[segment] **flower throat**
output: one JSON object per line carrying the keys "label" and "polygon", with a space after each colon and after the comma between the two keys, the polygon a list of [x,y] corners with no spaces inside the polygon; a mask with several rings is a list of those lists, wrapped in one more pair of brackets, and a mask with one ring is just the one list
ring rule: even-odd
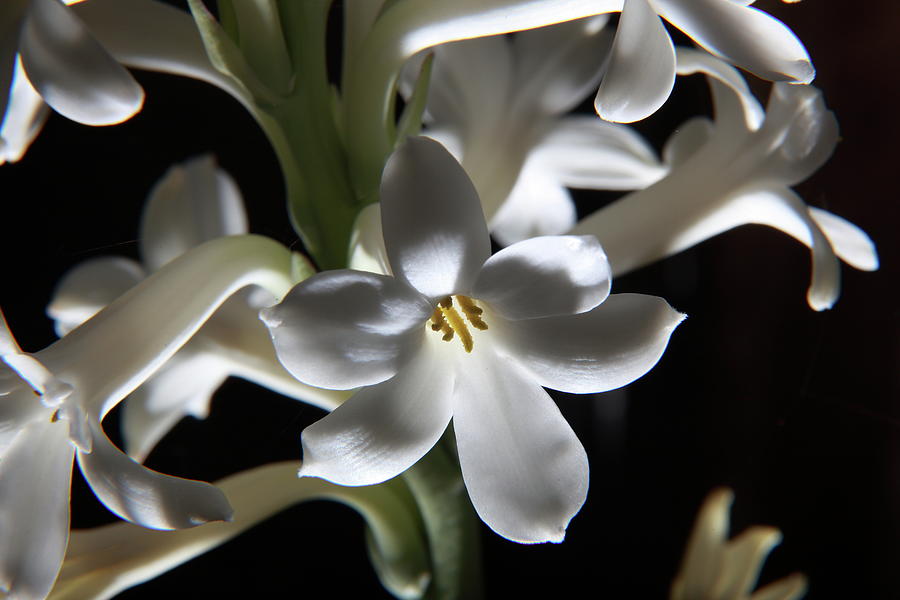
{"label": "flower throat", "polygon": [[[430,318],[430,326],[433,331],[439,331],[443,333],[442,340],[449,342],[456,336],[462,343],[466,352],[471,352],[474,345],[472,335],[468,328],[469,324],[477,330],[488,330],[488,325],[480,318],[483,311],[471,298],[463,295],[447,296],[441,300]],[[454,297],[465,318],[454,307]]]}

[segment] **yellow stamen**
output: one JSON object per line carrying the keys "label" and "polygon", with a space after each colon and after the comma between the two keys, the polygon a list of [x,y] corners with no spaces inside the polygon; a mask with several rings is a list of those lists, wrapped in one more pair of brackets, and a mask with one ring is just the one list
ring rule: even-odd
{"label": "yellow stamen", "polygon": [[[442,332],[442,341],[450,341],[457,335],[466,352],[471,352],[474,346],[474,341],[471,333],[468,328],[467,321],[478,330],[486,330],[488,326],[480,316],[484,310],[476,305],[474,301],[465,296],[449,296],[441,300],[430,317],[430,329]],[[465,318],[456,309],[452,303],[455,297]]]}
{"label": "yellow stamen", "polygon": [[457,296],[457,300],[465,315],[468,320],[476,329],[483,330],[489,329],[487,325],[480,317],[484,310],[477,306],[471,298],[461,295]]}

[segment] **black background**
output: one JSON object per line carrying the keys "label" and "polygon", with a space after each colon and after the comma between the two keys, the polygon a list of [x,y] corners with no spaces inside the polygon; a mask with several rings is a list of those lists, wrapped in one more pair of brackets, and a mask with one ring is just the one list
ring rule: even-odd
{"label": "black background", "polygon": [[[614,290],[658,294],[687,315],[657,368],[625,390],[592,397],[557,395],[560,404],[592,460],[590,497],[560,545],[520,546],[483,530],[487,597],[664,597],[700,501],[715,485],[728,484],[736,490],[733,531],[755,524],[775,525],[786,539],[772,554],[760,579],[767,582],[799,569],[811,577],[809,598],[900,598],[898,563],[900,435],[898,269],[897,147],[898,129],[897,43],[892,37],[900,18],[896,2],[839,3],[811,1],[790,5],[765,0],[756,5],[782,18],[802,38],[819,71],[815,82],[839,118],[843,138],[830,163],[796,189],[809,204],[826,208],[866,229],[878,246],[883,266],[874,274],[843,268],[843,295],[833,310],[815,314],[804,302],[810,267],[808,250],[778,231],[752,226],[732,231],[670,259],[614,281]],[[250,117],[229,96],[199,82],[150,73],[136,73],[148,93],[144,111],[123,126],[89,129],[54,115],[21,163],[0,167],[2,268],[0,303],[23,348],[35,351],[53,342],[52,324],[43,313],[56,281],[70,266],[101,254],[136,256],[136,230],[142,204],[151,185],[172,163],[211,151],[244,191],[252,230],[294,246],[298,242],[286,219],[280,175],[274,156]],[[366,559],[361,519],[349,508],[317,501],[293,508],[224,546],[148,584],[122,594],[121,598],[154,598],[173,591],[258,597],[386,596]],[[150,457],[147,465],[171,474],[210,480],[270,461],[299,458],[299,432],[323,413],[241,381],[230,380],[216,396],[208,421],[184,420]],[[708,109],[707,91],[701,77],[678,80],[672,101],[639,128],[658,146],[682,119]],[[75,471],[73,525],[84,528],[112,520]],[[615,196],[578,194],[584,210]],[[106,427],[115,436],[115,414]]]}

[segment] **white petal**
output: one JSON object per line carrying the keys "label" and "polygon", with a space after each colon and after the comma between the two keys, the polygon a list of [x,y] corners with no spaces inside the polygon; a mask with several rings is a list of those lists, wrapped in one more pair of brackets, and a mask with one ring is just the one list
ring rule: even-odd
{"label": "white petal", "polygon": [[691,2],[680,0],[653,0],[653,4],[662,16],[685,33],[701,46],[760,77],[771,81],[790,80],[800,83],[810,83],[816,74],[803,45],[790,29],[777,19],[757,9],[731,1],[715,0],[695,0]]}
{"label": "white petal", "polygon": [[668,98],[674,85],[675,75],[675,53],[673,44],[662,22],[646,0],[626,0],[621,16],[609,61],[608,69],[602,80],[595,99],[595,109],[600,116],[608,121],[625,122],[638,121],[654,113]]}
{"label": "white petal", "polygon": [[451,394],[453,385],[452,373],[446,362],[438,359],[434,345],[437,341],[423,344],[422,349],[394,378],[377,385],[363,389],[330,414],[304,430],[302,434],[303,462],[299,475],[320,477],[342,485],[371,485],[395,477],[411,466],[433,447],[448,425],[452,412]]}
{"label": "white petal", "polygon": [[295,286],[280,304],[262,311],[260,315],[270,330],[279,359],[288,371],[304,383],[331,389],[348,389],[378,383],[394,376],[421,342],[425,322],[433,310],[429,303],[414,290],[404,283],[393,278],[360,271],[341,270],[319,273]]}
{"label": "white petal", "polygon": [[685,316],[671,308],[662,298],[637,294],[613,294],[592,311],[576,315],[506,322],[491,323],[491,327],[498,330],[498,344],[530,371],[538,382],[545,387],[573,393],[603,392],[623,386],[642,376],[654,366],[667,346],[671,333]]}
{"label": "white petal", "polygon": [[524,543],[562,542],[568,523],[585,502],[588,485],[588,461],[583,447],[553,401],[542,388],[513,361],[494,356],[490,347],[481,352],[460,358],[460,374],[453,396],[453,420],[462,474],[472,503],[482,520],[497,533],[511,540]]}
{"label": "white petal", "polygon": [[813,207],[808,207],[809,213],[828,239],[836,255],[855,268],[867,271],[873,271],[879,269],[879,258],[874,244],[867,234],[854,224],[832,213]]}
{"label": "white petal", "polygon": [[498,252],[487,260],[476,281],[473,292],[478,299],[488,302],[493,310],[508,319],[526,319],[580,313],[593,309],[608,296],[611,283],[610,269],[605,254],[594,236],[545,236],[521,241]]}
{"label": "white petal", "polygon": [[491,221],[490,228],[493,236],[498,243],[505,246],[533,237],[544,235],[558,235],[566,232],[574,226],[576,219],[575,205],[568,190],[560,184],[540,162],[538,157],[533,154],[525,164],[511,192]]}
{"label": "white petal", "polygon": [[107,125],[121,122],[128,119],[141,109],[144,97],[143,90],[126,70],[108,54],[74,13],[58,0],[32,0],[20,40],[20,51],[23,64],[31,82],[44,99],[54,110],[73,120],[90,125]]}
{"label": "white petal", "polygon": [[385,167],[381,187],[382,221],[386,248],[393,272],[429,298],[434,299],[469,290],[479,269],[490,254],[490,241],[477,193],[462,167],[442,145],[430,138],[418,137],[407,140],[391,157]]}
{"label": "white petal", "polygon": [[666,171],[659,161],[653,148],[633,129],[625,125],[607,122],[594,116],[573,116],[563,117],[534,150],[534,158],[541,166],[550,171],[565,187],[604,190],[628,190],[646,187],[664,176]]}
{"label": "white petal", "polygon": [[28,79],[21,64],[21,59],[17,61],[5,117],[0,130],[0,165],[4,162],[16,162],[20,160],[43,126],[49,113],[49,108],[40,96],[34,89]]}
{"label": "white petal", "polygon": [[178,529],[197,526],[210,521],[230,520],[233,512],[223,493],[217,488],[207,483],[165,475],[141,466],[113,445],[97,423],[92,421],[93,449],[91,453],[77,452],[79,465],[88,483],[94,492],[107,508],[122,518],[143,526],[155,529]]}
{"label": "white petal", "polygon": [[230,93],[242,102],[247,103],[247,92],[233,80],[219,72],[210,62],[193,19],[187,12],[154,0],[91,0],[73,5],[71,9],[81,18],[107,50],[121,63],[137,68],[165,72],[195,78],[215,85]]}
{"label": "white petal", "polygon": [[516,65],[516,81],[512,88],[516,94],[515,102],[520,106],[532,108],[543,114],[563,114],[575,108],[589,93],[594,91],[599,83],[604,65],[604,58],[610,50],[613,38],[613,31],[604,27],[609,19],[607,15],[593,17],[519,32],[512,38]]}
{"label": "white petal", "polygon": [[65,424],[46,421],[33,424],[19,433],[0,461],[0,590],[9,593],[11,598],[20,598],[26,600],[41,600],[50,592],[65,553],[69,531],[69,503],[73,450],[69,442]]}
{"label": "white petal", "polygon": [[391,275],[390,267],[385,249],[381,223],[381,203],[374,203],[366,206],[357,216],[351,237],[348,267],[354,270],[365,271],[386,275]]}
{"label": "white petal", "polygon": [[745,80],[738,71],[721,60],[706,53],[689,48],[679,47],[676,52],[677,60],[677,71],[679,75],[688,75],[700,72],[726,85],[738,101],[733,102],[713,88],[716,121],[718,127],[735,127],[734,123],[745,123],[744,127],[729,136],[748,130],[752,131],[759,128],[765,117],[763,109],[749,88]]}
{"label": "white petal", "polygon": [[61,337],[81,324],[142,280],[146,276],[141,266],[134,261],[126,258],[109,256],[90,259],[76,266],[67,272],[57,285],[52,299],[46,310],[48,316],[55,320],[56,333]]}
{"label": "white petal", "polygon": [[234,180],[224,171],[217,167],[212,156],[206,154],[170,168],[163,178],[154,187],[143,213],[139,238],[141,254],[149,271],[154,271],[191,248],[214,238],[248,233],[248,227],[241,194]]}
{"label": "white petal", "polygon": [[122,406],[122,430],[126,453],[141,463],[163,436],[186,415],[206,418],[212,396],[228,376],[227,367],[214,355],[192,352],[186,346],[159,371],[128,397]]}
{"label": "white petal", "polygon": [[693,117],[680,125],[667,140],[663,150],[663,158],[665,163],[670,169],[676,168],[684,163],[708,142],[714,130],[712,122],[705,117]]}

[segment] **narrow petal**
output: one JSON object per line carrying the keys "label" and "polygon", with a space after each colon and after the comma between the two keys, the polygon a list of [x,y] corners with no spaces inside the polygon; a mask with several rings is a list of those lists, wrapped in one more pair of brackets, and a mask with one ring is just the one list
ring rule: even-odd
{"label": "narrow petal", "polygon": [[795,573],[769,584],[759,589],[751,596],[751,600],[798,600],[806,595],[808,586],[806,577],[800,573]]}
{"label": "narrow petal", "polygon": [[374,203],[366,206],[357,216],[350,241],[349,266],[352,270],[365,271],[386,275],[392,275],[384,243],[381,221],[381,203]]}
{"label": "narrow petal", "polygon": [[721,590],[723,597],[745,598],[750,596],[756,583],[766,558],[773,548],[781,542],[782,537],[780,531],[773,527],[759,526],[754,526],[745,530],[740,534],[729,540],[725,548],[725,559],[719,585],[717,591]]}
{"label": "narrow petal", "polygon": [[317,479],[296,479],[298,462],[283,462],[266,465],[233,475],[216,483],[235,508],[234,522],[210,523],[202,527],[170,532],[149,530],[129,523],[119,523],[72,533],[67,555],[50,600],[107,599],[130,587],[149,580],[222,544],[257,524],[297,503],[309,500],[334,500],[354,508],[365,518],[370,548],[379,558],[379,574],[385,586],[399,598],[420,598],[429,579],[428,551],[419,516],[407,508],[408,493],[401,482],[357,488],[342,487]]}
{"label": "narrow petal", "polygon": [[391,157],[385,167],[381,187],[382,221],[386,249],[393,272],[429,298],[435,299],[470,289],[478,270],[490,254],[490,242],[479,199],[474,187],[462,167],[442,145],[430,138],[418,137],[407,140]]}
{"label": "narrow petal", "polygon": [[375,386],[364,388],[329,415],[304,430],[302,434],[303,462],[299,475],[319,477],[343,485],[369,485],[385,481],[402,473],[428,452],[440,438],[449,423],[452,413],[451,398],[453,379],[447,364],[436,357],[433,344],[438,342],[424,344],[420,352],[393,378]]}
{"label": "narrow petal", "polygon": [[545,236],[521,241],[498,252],[486,261],[473,287],[473,292],[476,297],[489,303],[492,309],[507,319],[528,319],[586,312],[597,306],[608,296],[611,283],[611,273],[605,254],[594,236]]}
{"label": "narrow petal", "polygon": [[91,259],[76,266],[67,272],[57,285],[52,299],[46,310],[48,316],[55,320],[56,333],[61,337],[86,321],[142,280],[146,277],[143,268],[131,259],[110,256]]}
{"label": "narrow petal", "polygon": [[490,222],[491,234],[500,245],[507,246],[529,238],[545,235],[558,235],[569,231],[576,223],[576,212],[574,203],[570,194],[542,165],[539,158],[533,154],[525,164],[510,194]]}
{"label": "narrow petal", "polygon": [[815,207],[808,207],[809,213],[828,239],[836,255],[844,261],[855,268],[866,271],[873,271],[879,269],[879,259],[874,243],[865,232],[852,223],[834,214]]}
{"label": "narrow petal", "polygon": [[603,392],[623,386],[642,376],[654,366],[667,346],[671,333],[685,316],[674,310],[661,298],[637,294],[613,294],[592,311],[576,315],[496,323],[499,345],[527,369],[541,386],[573,393]]}
{"label": "narrow petal", "polygon": [[621,16],[609,60],[609,65],[598,90],[595,100],[595,108],[600,117],[614,122],[631,122],[643,119],[654,113],[668,98],[674,85],[675,75],[675,51],[671,40],[662,22],[647,0],[626,0]]}
{"label": "narrow petal", "polygon": [[690,37],[701,46],[760,77],[772,81],[786,80],[807,84],[815,77],[815,70],[803,45],[790,29],[779,20],[758,9],[731,1],[713,0],[696,0],[690,3],[677,0],[653,0],[654,5],[663,17]]}
{"label": "narrow petal", "polygon": [[5,116],[0,131],[0,164],[7,162],[17,162],[24,154],[42,128],[49,114],[49,108],[38,93],[33,88],[21,64],[21,60],[17,60],[8,103]]}
{"label": "narrow petal", "polygon": [[145,93],[130,74],[106,52],[76,15],[58,0],[32,0],[22,33],[19,47],[23,64],[31,82],[47,103],[55,110],[66,117],[88,125],[107,125],[121,122],[128,119],[141,109]]}
{"label": "narrow petal", "polygon": [[304,383],[331,389],[349,389],[381,382],[395,375],[421,341],[425,323],[433,308],[421,295],[404,283],[393,278],[360,271],[341,270],[320,273],[296,285],[280,304],[261,312],[261,317],[270,330],[279,359],[288,371]]}
{"label": "narrow petal", "polygon": [[489,346],[483,352],[460,358],[461,371],[453,396],[453,416],[461,469],[472,503],[482,520],[498,534],[520,543],[562,542],[569,522],[586,500],[589,477],[587,457],[583,447],[549,395],[516,362],[494,355]]}
{"label": "narrow petal", "polygon": [[69,531],[69,503],[73,450],[69,443],[67,427],[64,423],[37,422],[21,431],[0,460],[0,591],[8,593],[10,597],[28,600],[40,600],[46,597],[54,583],[65,553]]}
{"label": "narrow petal", "polygon": [[575,188],[605,190],[622,190],[641,189],[653,183],[665,175],[666,170],[660,163],[651,145],[629,126],[605,121],[594,116],[574,115],[562,118],[534,150],[535,159],[565,186]]}
{"label": "narrow petal", "polygon": [[191,248],[211,239],[232,235],[246,234],[248,230],[247,219],[241,194],[234,180],[223,170],[218,168],[212,155],[203,155],[172,167],[156,185],[152,191],[143,213],[139,238],[141,255],[149,271],[154,271]]}
{"label": "narrow petal", "polygon": [[715,585],[717,577],[723,566],[724,550],[729,531],[730,511],[734,496],[729,488],[716,488],[705,500],[699,512],[689,538],[680,569],[673,583],[671,596],[671,600],[688,600],[707,597]]}
{"label": "narrow petal", "polygon": [[231,520],[233,511],[224,494],[217,488],[207,483],[165,475],[141,466],[113,445],[96,422],[90,422],[93,438],[93,449],[91,453],[77,452],[78,462],[84,476],[94,492],[107,508],[122,518],[143,526],[155,529],[178,529],[197,526],[210,521]]}
{"label": "narrow petal", "polygon": [[190,414],[202,419],[207,416],[212,396],[228,376],[228,368],[214,354],[192,352],[186,346],[160,370],[127,398],[122,407],[122,429],[126,453],[141,463],[163,436],[182,418]]}
{"label": "narrow petal", "polygon": [[723,61],[704,52],[684,47],[677,47],[677,71],[679,75],[686,75],[701,73],[726,85],[738,102],[727,101],[713,89],[716,120],[719,127],[735,127],[734,123],[745,123],[744,127],[726,135],[733,135],[758,129],[765,118],[765,113],[744,79],[738,71]]}

